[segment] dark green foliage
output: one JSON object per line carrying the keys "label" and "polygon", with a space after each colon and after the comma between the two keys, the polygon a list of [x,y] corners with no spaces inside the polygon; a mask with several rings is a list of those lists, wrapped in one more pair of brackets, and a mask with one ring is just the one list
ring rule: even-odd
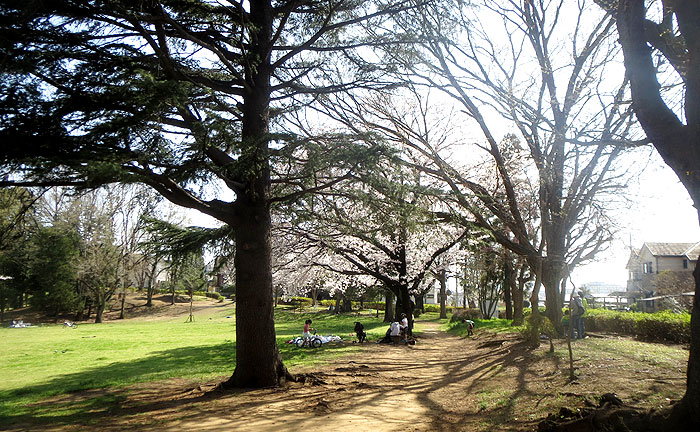
{"label": "dark green foliage", "polygon": [[233,230],[231,226],[225,225],[219,228],[187,227],[186,228],[161,220],[149,218],[143,220],[150,237],[146,243],[142,244],[143,248],[160,256],[169,256],[175,258],[193,253],[199,253],[206,247],[215,248],[221,257],[231,255],[233,248]]}
{"label": "dark green foliage", "polygon": [[[474,321],[482,318],[482,314],[480,309],[476,308],[469,308],[465,309],[457,309],[452,315],[449,322],[461,322],[466,319]],[[432,306],[431,304],[426,306]]]}
{"label": "dark green foliage", "polygon": [[8,279],[0,281],[0,315],[8,308],[17,308],[23,306],[23,298],[27,291],[26,275],[27,245],[30,236],[36,228],[33,211],[33,207],[37,197],[30,191],[24,188],[9,188],[0,190],[0,275]]}
{"label": "dark green foliage", "polygon": [[556,330],[548,317],[543,314],[531,314],[525,321],[524,327],[521,331],[522,336],[530,343],[533,345],[538,346],[540,342],[540,337],[544,334],[550,340],[550,351],[553,346],[552,341],[556,336]]}
{"label": "dark green foliage", "polygon": [[27,269],[27,280],[31,294],[31,304],[46,312],[56,315],[63,313],[72,312],[77,308],[80,299],[76,287],[77,275],[75,264],[79,254],[77,234],[53,227],[47,227],[40,230],[32,239],[28,256]]}

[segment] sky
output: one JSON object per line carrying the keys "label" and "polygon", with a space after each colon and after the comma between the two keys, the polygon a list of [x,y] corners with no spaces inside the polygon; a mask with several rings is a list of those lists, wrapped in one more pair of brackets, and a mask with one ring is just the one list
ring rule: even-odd
{"label": "sky", "polygon": [[[621,229],[607,251],[601,252],[595,262],[579,267],[573,271],[572,281],[575,286],[597,282],[625,287],[627,278],[626,264],[629,257],[629,246],[640,248],[644,242],[700,242],[700,225],[697,214],[686,191],[674,173],[655,152],[650,152],[649,163],[639,177],[628,184],[628,197],[631,205],[614,216]],[[187,212],[190,224],[212,227],[220,225],[217,221],[196,211]]]}
{"label": "sky", "polygon": [[[630,247],[639,248],[645,242],[693,242],[700,241],[700,230],[697,211],[693,208],[687,193],[671,169],[667,167],[656,153],[649,151],[650,160],[642,174],[635,180],[630,182],[627,197],[630,201],[630,205],[614,214],[619,227],[619,232],[607,251],[600,253],[596,261],[573,270],[572,280],[575,285],[594,282],[618,285],[622,287],[626,286],[627,274],[625,267],[628,259]],[[189,215],[193,224],[205,226],[217,226],[215,221],[203,215],[193,212]]]}
{"label": "sky", "polygon": [[625,287],[627,278],[626,262],[629,257],[629,245],[635,248],[640,248],[644,242],[700,242],[700,226],[697,213],[686,191],[673,171],[661,159],[655,151],[651,156],[649,164],[637,181],[629,184],[629,197],[633,204],[623,211],[617,216],[621,228],[615,240],[608,251],[600,254],[598,261],[574,270],[572,278],[575,285],[593,282],[611,283]]}

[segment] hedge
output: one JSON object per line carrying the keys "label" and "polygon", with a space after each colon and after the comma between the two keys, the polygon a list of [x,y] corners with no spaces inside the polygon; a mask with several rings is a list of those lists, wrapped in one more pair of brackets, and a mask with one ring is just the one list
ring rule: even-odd
{"label": "hedge", "polygon": [[482,314],[479,308],[471,308],[463,309],[465,308],[460,308],[454,312],[450,318],[450,322],[461,322],[466,319],[472,320],[473,321],[482,318]]}
{"label": "hedge", "polygon": [[635,336],[641,340],[661,342],[690,343],[690,313],[677,314],[667,311],[652,313],[613,311],[602,309],[588,309],[584,316],[586,329],[592,331],[602,331]]}
{"label": "hedge", "polygon": [[[280,297],[277,304],[286,304],[301,308],[309,308],[313,306],[313,301],[311,298],[303,297],[292,297],[287,301],[282,301]],[[384,310],[385,306],[385,302],[366,301],[368,302],[363,302],[363,307],[366,309],[375,309]],[[327,308],[336,304],[336,300],[331,299],[329,300],[321,300],[317,301],[317,305]],[[358,309],[360,306],[360,302],[356,301],[352,301],[352,305],[353,309]]]}

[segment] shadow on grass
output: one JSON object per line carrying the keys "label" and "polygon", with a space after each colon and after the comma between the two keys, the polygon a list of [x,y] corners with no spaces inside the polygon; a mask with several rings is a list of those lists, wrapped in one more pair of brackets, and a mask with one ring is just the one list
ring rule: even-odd
{"label": "shadow on grass", "polygon": [[[0,392],[0,425],[14,424],[27,422],[38,423],[66,424],[77,419],[119,406],[120,399],[110,394],[113,390],[130,384],[191,375],[191,370],[200,370],[215,373],[233,369],[235,354],[235,346],[231,341],[217,345],[209,346],[186,347],[158,352],[138,360],[114,363],[56,377],[47,381],[19,389]],[[110,388],[102,394],[92,392],[94,397],[90,397],[90,392],[80,397],[67,397],[63,396],[88,390]],[[42,403],[38,401],[51,397],[52,403]]]}
{"label": "shadow on grass", "polygon": [[[519,333],[522,328],[521,326],[512,326],[512,320],[500,319],[492,319],[488,320],[478,319],[474,321],[475,325],[475,329],[480,329],[489,331],[495,333]],[[447,332],[454,335],[461,336],[466,336],[468,332],[467,324],[459,322],[457,323],[448,323],[448,327]]]}
{"label": "shadow on grass", "polygon": [[[215,377],[230,375],[235,367],[235,343],[229,341],[218,345],[185,347],[155,353],[141,359],[115,363],[55,377],[49,380],[19,389],[0,391],[0,430],[7,426],[24,430],[46,425],[91,424],[98,421],[101,414],[109,414],[121,409],[129,390],[123,388],[132,384],[184,377],[195,382]],[[297,364],[308,360],[312,357],[320,357],[336,347],[328,346],[317,350],[299,349],[278,339],[278,344],[285,364]],[[193,371],[203,371],[203,376],[193,376]]]}

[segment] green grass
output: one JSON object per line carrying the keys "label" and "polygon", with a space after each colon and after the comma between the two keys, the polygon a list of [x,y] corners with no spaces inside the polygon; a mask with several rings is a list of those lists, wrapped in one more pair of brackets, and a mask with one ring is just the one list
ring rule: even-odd
{"label": "green grass", "polygon": [[[520,326],[512,326],[512,320],[502,319],[492,319],[488,320],[478,319],[474,321],[474,332],[483,331],[487,331],[493,333],[518,333],[524,327]],[[447,322],[445,325],[445,330],[452,334],[464,337],[467,336],[468,330],[466,323],[456,322]]]}
{"label": "green grass", "polygon": [[[201,381],[231,374],[235,367],[235,328],[234,307],[230,303],[206,314],[196,314],[194,322],[188,323],[182,318],[163,320],[132,320],[109,322],[101,324],[80,324],[74,330],[58,324],[19,329],[0,328],[0,333],[4,348],[0,352],[0,425],[30,418],[35,421],[44,417],[46,422],[68,420],[76,416],[85,417],[99,407],[108,407],[118,402],[111,396],[90,399],[89,403],[55,404],[48,406],[35,403],[46,398],[90,389],[119,388],[135,383],[154,381],[177,377]],[[327,312],[298,313],[285,309],[276,309],[276,328],[279,347],[286,366],[328,362],[337,357],[357,349],[357,343],[329,344],[317,349],[300,349],[284,342],[300,334],[305,318],[311,318],[319,334],[337,334],[350,343],[354,320],[363,322],[371,340],[383,336],[387,326],[375,317],[349,315],[334,315]]]}

